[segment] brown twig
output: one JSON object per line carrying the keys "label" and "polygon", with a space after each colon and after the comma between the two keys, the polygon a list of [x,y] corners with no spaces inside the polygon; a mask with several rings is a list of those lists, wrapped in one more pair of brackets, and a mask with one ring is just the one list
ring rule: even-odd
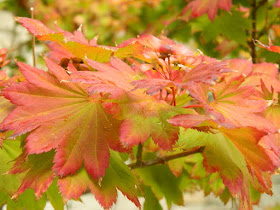
{"label": "brown twig", "polygon": [[[250,43],[251,52],[252,62],[255,63],[257,62],[257,58],[256,47],[254,41],[260,37],[257,33],[257,28],[256,24],[257,20],[257,11],[261,6],[265,5],[268,1],[269,0],[264,0],[260,1],[257,5],[257,0],[252,0],[251,4],[252,10],[251,8],[252,16],[252,31],[251,36],[252,34],[252,39]],[[267,23],[264,29],[265,31],[269,29],[267,29]]]}
{"label": "brown twig", "polygon": [[188,156],[194,154],[198,153],[202,153],[205,147],[200,147],[200,148],[193,150],[189,151],[185,151],[180,153],[175,154],[162,157],[159,157],[153,160],[146,161],[142,161],[141,164],[137,163],[128,164],[128,166],[132,169],[148,167],[154,165],[160,164],[164,164],[164,163],[169,161],[175,159]]}
{"label": "brown twig", "polygon": [[142,155],[143,145],[144,144],[140,143],[138,145],[137,153],[136,157],[137,159],[135,164],[138,166],[142,166],[142,162],[143,164],[142,159]]}
{"label": "brown twig", "polygon": [[255,40],[256,40],[257,31],[256,30],[256,19],[257,7],[256,0],[253,0],[252,3],[252,31],[251,37],[252,39],[250,43],[251,51],[252,62],[255,63],[256,63],[256,47],[254,41]]}
{"label": "brown twig", "polygon": [[[32,35],[32,47],[33,61],[33,66],[36,67],[36,62],[35,47],[35,37],[36,36]],[[31,14],[31,18],[34,19],[34,8],[32,7],[30,8]]]}

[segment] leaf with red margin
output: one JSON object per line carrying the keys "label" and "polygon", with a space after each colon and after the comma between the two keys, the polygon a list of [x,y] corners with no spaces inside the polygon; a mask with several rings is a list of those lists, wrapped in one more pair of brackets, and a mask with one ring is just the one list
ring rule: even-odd
{"label": "leaf with red margin", "polygon": [[174,109],[164,102],[157,101],[152,97],[145,94],[140,90],[133,87],[131,83],[137,75],[132,68],[119,59],[111,57],[110,63],[103,64],[92,60],[87,60],[89,65],[99,71],[93,72],[77,72],[72,74],[74,79],[72,81],[85,83],[89,84],[88,88],[89,92],[94,93],[94,92],[109,93],[114,104],[110,108],[110,104],[106,106],[114,115],[118,119],[123,120],[120,130],[120,140],[127,145],[135,145],[141,142],[144,142],[151,136],[156,143],[163,149],[170,149],[177,139],[179,130],[167,122],[166,120],[179,113],[170,109]]}
{"label": "leaf with red margin", "polygon": [[37,20],[28,18],[21,17],[17,18],[17,22],[21,23],[28,31],[36,36],[39,40],[46,41],[52,41],[57,43],[74,55],[79,58],[83,59],[87,58],[102,62],[107,62],[113,53],[116,57],[123,58],[138,55],[142,48],[140,45],[134,42],[128,43],[129,44],[119,45],[122,47],[111,47],[99,45],[96,45],[96,43],[90,42],[87,41],[79,30],[76,31],[72,34],[57,27],[57,31],[52,30],[46,27],[44,24]]}
{"label": "leaf with red margin", "polygon": [[232,4],[232,0],[194,0],[191,2],[184,8],[183,13],[183,14],[187,12],[190,8],[191,10],[191,17],[198,17],[206,13],[208,14],[209,19],[213,21],[219,8],[228,11],[230,11]]}
{"label": "leaf with red margin", "polygon": [[36,36],[38,35],[47,34],[55,33],[55,31],[51,29],[50,29],[41,22],[37,20],[29,18],[16,17],[15,19],[16,21],[22,23],[24,27],[28,29],[28,31]]}
{"label": "leaf with red margin", "polygon": [[19,188],[16,193],[12,197],[16,198],[21,194],[27,189],[29,188],[34,189],[36,198],[40,198],[42,196],[43,192],[45,192],[51,184],[53,182],[54,174],[52,170],[53,163],[54,151],[51,151],[46,153],[29,155],[27,159],[27,154],[23,154],[18,157],[14,166],[10,169],[9,173],[14,174],[26,172],[26,173]]}
{"label": "leaf with red margin", "polygon": [[259,131],[253,128],[246,128],[232,129],[220,128],[222,129],[217,129],[215,133],[206,133],[200,132],[190,129],[180,135],[179,142],[185,144],[185,149],[188,149],[199,146],[206,146],[203,152],[204,160],[204,165],[208,173],[219,172],[224,183],[229,189],[232,195],[237,195],[241,200],[241,205],[245,209],[250,209],[251,203],[249,195],[248,184],[254,184],[255,173],[258,181],[262,184],[264,192],[270,193],[271,187],[267,180],[262,178],[262,176],[266,176],[265,172],[269,172],[275,168],[275,165],[266,152],[262,145],[258,143],[260,140],[266,133],[262,131]]}
{"label": "leaf with red margin", "polygon": [[[91,72],[93,71],[74,72],[72,81],[77,82],[89,84],[88,89],[90,93],[99,92],[107,93],[111,94],[111,97],[116,98],[121,98],[123,95],[128,94],[133,95],[129,93],[133,88],[133,87],[130,83],[135,80],[138,76],[134,70],[128,65],[126,63],[115,57],[111,57],[109,63],[104,64],[90,59],[85,59],[90,66],[99,71]],[[141,94],[139,90],[137,93],[137,97],[141,98],[141,96],[145,98],[144,94]]]}
{"label": "leaf with red margin", "polygon": [[260,130],[271,132],[277,132],[276,127],[272,123],[261,116],[257,114],[267,108],[267,104],[265,100],[258,98],[253,97],[254,90],[254,86],[242,86],[243,81],[244,83],[244,78],[240,76],[232,79],[229,81],[220,83],[213,87],[213,91],[215,100],[209,104],[212,108],[223,114],[228,124],[232,123],[231,124],[235,127],[254,127]]}
{"label": "leaf with red margin", "polygon": [[172,125],[167,121],[169,119],[175,115],[181,112],[187,113],[187,110],[174,109],[170,106],[164,103],[160,104],[161,103],[151,104],[146,105],[145,109],[150,111],[143,114],[137,113],[131,113],[127,115],[127,117],[121,125],[120,136],[121,141],[124,143],[132,146],[140,143],[144,143],[151,136],[153,140],[161,148],[165,150],[170,150],[177,140],[179,132],[179,128]]}
{"label": "leaf with red margin", "polygon": [[269,185],[266,181],[263,176],[263,172],[274,172],[275,168],[279,166],[279,161],[278,157],[274,157],[274,159],[270,159],[273,157],[269,155],[268,151],[265,147],[266,145],[270,146],[276,143],[273,138],[267,139],[267,143],[262,141],[262,144],[259,143],[260,141],[267,133],[262,131],[259,131],[253,128],[241,128],[233,132],[231,130],[223,128],[218,129],[229,139],[233,142],[233,143],[243,155],[245,157],[250,173],[257,178],[259,183],[263,185],[264,188],[268,193],[269,189]]}
{"label": "leaf with red margin", "polygon": [[45,72],[22,63],[18,63],[22,73],[25,77],[27,81],[9,87],[4,90],[4,96],[9,99],[12,103],[18,106],[4,121],[1,126],[2,130],[13,130],[15,135],[31,132],[26,139],[26,149],[28,154],[47,152],[55,148],[56,152],[54,159],[54,164],[53,168],[59,176],[64,176],[69,174],[73,174],[84,165],[88,173],[94,178],[98,178],[104,175],[105,171],[109,163],[109,148],[121,151],[124,150],[119,141],[119,131],[120,121],[114,119],[108,114],[105,111],[100,103],[100,98],[95,97],[95,95],[89,95],[83,86],[62,81],[69,81],[70,77],[65,70],[52,61],[46,58],[46,62],[50,72]]}
{"label": "leaf with red margin", "polygon": [[58,179],[58,185],[60,186],[60,190],[65,199],[78,198],[84,192],[89,188],[93,194],[100,204],[105,208],[109,208],[116,202],[117,192],[116,188],[122,192],[126,196],[138,207],[141,207],[137,197],[136,186],[138,186],[138,181],[129,168],[125,165],[116,152],[111,151],[111,155],[109,168],[106,171],[106,173],[99,185],[97,181],[93,180],[89,177],[84,169],[82,169],[73,175]]}
{"label": "leaf with red margin", "polygon": [[[252,86],[242,86],[244,79],[241,75],[240,77],[233,78],[229,81],[222,81],[211,88],[205,84],[193,83],[189,86],[190,95],[203,105],[207,112],[206,114],[207,118],[209,116],[215,121],[221,125],[230,128],[250,127],[254,127],[258,129],[273,133],[277,132],[277,128],[268,120],[258,114],[267,108],[267,102],[260,98],[254,97],[253,94],[255,90]],[[214,100],[209,103],[208,96],[210,90],[213,92]]]}

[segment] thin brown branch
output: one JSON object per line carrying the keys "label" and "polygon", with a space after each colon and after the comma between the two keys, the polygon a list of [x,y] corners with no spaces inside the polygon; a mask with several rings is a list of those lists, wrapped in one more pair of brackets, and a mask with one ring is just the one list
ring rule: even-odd
{"label": "thin brown branch", "polygon": [[127,165],[132,169],[141,168],[152,166],[152,165],[163,164],[171,160],[179,158],[188,156],[194,154],[198,153],[202,153],[205,147],[200,147],[200,148],[193,150],[189,151],[185,151],[180,153],[175,154],[162,157],[159,157],[153,160],[145,161],[142,162],[141,165],[140,165],[136,163],[138,162]]}
{"label": "thin brown branch", "polygon": [[143,164],[142,160],[142,156],[143,144],[141,143],[139,143],[138,146],[136,158],[137,158],[136,161],[135,165],[136,164],[138,166],[142,166],[142,162]]}
{"label": "thin brown branch", "polygon": [[252,39],[250,43],[251,52],[252,62],[255,63],[256,63],[256,57],[257,59],[256,52],[256,47],[254,41],[255,40],[256,40],[257,33],[256,24],[257,7],[256,0],[253,0],[252,3],[252,27],[251,31],[252,30],[251,34],[252,38],[251,36]]}
{"label": "thin brown branch", "polygon": [[[253,0],[251,3],[251,7],[252,7],[251,11],[252,15],[252,31],[251,33],[252,39],[250,43],[251,52],[252,62],[255,63],[257,62],[257,58],[256,47],[254,41],[260,38],[262,31],[258,36],[257,32],[257,28],[256,24],[257,20],[257,10],[268,2],[268,0],[264,0],[260,1],[257,5],[257,0]],[[264,32],[266,32],[268,31],[267,24],[266,22],[266,26],[264,28]]]}
{"label": "thin brown branch", "polygon": [[[36,67],[36,62],[35,47],[35,37],[36,36],[32,35],[32,47],[33,61],[33,66]],[[30,8],[31,14],[31,18],[34,19],[34,8],[32,7]]]}

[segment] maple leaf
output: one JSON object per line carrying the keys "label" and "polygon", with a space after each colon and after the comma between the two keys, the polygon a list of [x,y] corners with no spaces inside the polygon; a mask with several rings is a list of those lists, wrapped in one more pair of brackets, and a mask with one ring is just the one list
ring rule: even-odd
{"label": "maple leaf", "polygon": [[57,62],[58,63],[64,58],[73,58],[76,56],[74,55],[57,43],[55,42],[48,42],[47,45],[50,50],[48,53],[48,57],[53,60]]}
{"label": "maple leaf", "polygon": [[241,75],[245,77],[249,76],[250,75],[252,71],[253,63],[251,61],[244,59],[230,59],[225,61],[228,63],[229,67],[232,71],[231,70],[230,74],[225,77],[226,80],[229,80],[233,78]]}
{"label": "maple leaf", "polygon": [[143,143],[151,136],[154,142],[158,144],[160,148],[166,150],[170,150],[178,138],[179,128],[172,125],[167,121],[169,119],[175,115],[185,110],[172,109],[171,107],[166,104],[162,103],[162,104],[158,103],[154,104],[150,103],[145,106],[145,110],[151,110],[142,114],[133,112],[131,113],[127,113],[127,117],[121,125],[120,136],[121,141],[127,144],[132,146],[141,143]]}
{"label": "maple leaf", "polygon": [[151,187],[152,192],[156,195],[156,197],[160,199],[164,196],[166,200],[168,207],[170,208],[172,203],[174,203],[178,205],[182,205],[183,203],[183,199],[182,192],[179,187],[176,178],[170,171],[166,165],[156,165],[158,166],[154,166],[143,168],[139,168],[135,170],[138,176],[142,179],[144,184],[147,186]]}
{"label": "maple leaf", "polygon": [[275,92],[279,92],[280,90],[280,83],[278,77],[278,66],[272,63],[266,63],[266,62],[254,64],[250,61],[243,59],[231,59],[227,61],[231,70],[232,68],[232,72],[224,77],[225,81],[229,81],[235,77],[241,76],[245,79],[242,85],[249,85],[254,87],[256,91],[255,91],[254,95],[258,97],[259,97],[260,93],[258,92],[262,92],[264,85],[269,89],[273,88]]}
{"label": "maple leaf", "polygon": [[[112,98],[120,98],[125,95],[134,95],[129,93],[134,87],[130,84],[136,78],[138,77],[137,73],[128,65],[119,59],[114,57],[110,57],[110,62],[105,64],[92,60],[88,59],[86,60],[89,66],[98,71],[91,71],[75,72],[74,68],[73,79],[70,81],[89,84],[88,89],[89,93],[99,92],[108,93],[110,94]],[[139,98],[144,97],[144,95],[137,92]]]}
{"label": "maple leaf", "polygon": [[5,192],[11,196],[13,196],[16,192],[22,180],[22,175],[18,176],[14,176],[8,173],[7,173],[12,167],[12,161],[21,153],[20,144],[20,139],[16,139],[12,141],[8,140],[4,140],[1,147],[0,152],[0,161],[1,159],[0,170],[1,175],[0,184],[0,188],[1,192]]}
{"label": "maple leaf", "polygon": [[175,90],[180,90],[184,87],[187,87],[189,83],[195,82],[200,83],[200,82],[205,83],[211,84],[222,74],[230,71],[225,63],[215,61],[211,63],[201,63],[190,69],[187,68],[183,70],[179,71],[175,69],[169,74],[169,79],[164,78],[160,75],[154,74],[150,71],[145,71],[145,75],[149,78],[140,80],[134,81],[130,84],[135,85],[135,88],[147,88],[146,93],[150,95],[155,95],[161,90],[168,88],[170,89],[172,87],[177,89]]}
{"label": "maple leaf", "polygon": [[72,54],[79,58],[84,59],[89,58],[97,61],[104,62],[108,61],[112,54],[114,53],[115,56],[121,58],[129,57],[133,55],[139,54],[139,51],[141,51],[141,47],[133,42],[127,44],[119,45],[122,47],[111,47],[107,46],[97,45],[96,38],[90,41],[86,40],[84,36],[80,30],[76,30],[73,35],[69,32],[63,30],[57,26],[56,27],[57,31],[48,28],[44,24],[37,20],[29,18],[20,17],[15,20],[24,26],[28,31],[36,36],[39,40],[46,41],[51,41],[57,43],[67,51]]}
{"label": "maple leaf", "polygon": [[205,84],[193,83],[189,88],[191,96],[195,98],[198,102],[202,104],[205,109],[208,113],[207,116],[209,117],[219,124],[228,128],[254,127],[258,129],[273,133],[277,132],[275,125],[258,114],[267,108],[267,104],[266,101],[260,98],[256,98],[253,96],[254,90],[255,91],[253,86],[242,86],[244,79],[241,75],[228,81],[224,81],[216,85],[211,88],[213,94],[214,100],[211,102],[208,101],[208,92],[210,91],[210,87]]}
{"label": "maple leaf", "polygon": [[190,128],[195,127],[200,124],[207,120],[211,120],[211,118],[207,116],[198,114],[181,114],[183,115],[178,115],[174,117],[173,118],[168,120],[168,122],[174,125],[179,126],[186,128]]}
{"label": "maple leaf", "polygon": [[256,87],[256,91],[257,90],[261,92],[261,88],[263,82],[265,86],[270,89],[273,88],[275,92],[280,92],[280,82],[278,78],[278,66],[272,63],[259,63],[253,65],[252,72],[250,76],[246,78],[245,82],[243,83]]}
{"label": "maple leaf", "polygon": [[228,11],[230,11],[232,4],[232,0],[194,0],[188,4],[184,9],[182,13],[184,14],[185,13],[189,10],[191,9],[191,17],[193,18],[198,17],[206,13],[208,14],[209,19],[213,21],[219,8]]}
{"label": "maple leaf", "polygon": [[199,64],[193,68],[187,71],[186,72],[183,79],[183,83],[195,82],[197,83],[201,82],[205,83],[212,84],[215,79],[223,73],[230,72],[230,69],[228,69],[226,64],[222,62],[219,62],[215,61],[217,62],[205,63],[201,63]]}
{"label": "maple leaf", "polygon": [[14,105],[10,103],[11,102],[3,97],[5,96],[0,96],[0,122],[2,122],[15,107]]}
{"label": "maple leaf", "polygon": [[[84,167],[77,171],[74,175],[70,175],[63,177],[58,177],[57,182],[64,201],[74,198],[75,199],[79,198],[87,189],[90,189],[100,204],[105,208],[109,208],[116,202],[117,192],[116,188],[120,190],[125,195],[140,208],[140,204],[137,197],[136,188],[135,188],[138,184],[137,179],[126,165],[122,161],[118,154],[114,151],[110,151],[110,164],[105,175],[102,179],[95,180],[89,175]],[[25,191],[29,188],[34,189],[37,199],[41,197],[43,192],[45,192],[50,187],[51,183],[56,182],[56,176],[52,169],[55,152],[53,150],[46,153],[28,155],[24,152],[16,158],[16,161],[14,165],[6,176],[12,176],[8,174],[22,174],[16,178],[23,177],[22,182],[17,191],[13,196],[13,198],[18,198]]]}
{"label": "maple leaf", "polygon": [[[216,127],[216,131],[213,133],[208,133],[200,132],[190,129],[180,135],[179,142],[186,145],[182,148],[189,149],[198,146],[205,146],[203,153],[204,160],[203,163],[207,172],[210,173],[219,172],[224,184],[228,187],[232,195],[238,195],[241,200],[241,206],[245,209],[251,209],[251,203],[249,195],[249,184],[254,187],[263,192],[271,193],[271,184],[267,178],[266,180],[266,172],[272,172],[279,163],[279,159],[275,162],[270,157],[260,142],[261,138],[267,133],[253,128],[247,128],[229,129]],[[262,187],[261,187],[254,181],[254,177],[256,177]]]}
{"label": "maple leaf", "polygon": [[17,191],[13,196],[13,198],[17,198],[21,194],[28,188],[34,189],[36,198],[40,198],[45,191],[46,191],[53,181],[54,177],[54,174],[52,170],[53,163],[54,151],[49,152],[40,154],[36,154],[28,155],[24,152],[18,157],[17,156],[16,162],[9,172],[11,174],[18,174],[26,172],[23,179],[21,184]]}
{"label": "maple leaf", "polygon": [[280,128],[280,105],[274,105],[269,107],[263,112],[263,114],[264,116],[271,121],[276,125],[279,130]]}
{"label": "maple leaf", "polygon": [[173,41],[172,40],[165,37],[163,37],[160,39],[152,35],[142,35],[136,39],[139,44],[144,46],[143,54],[146,59],[149,59],[146,61],[148,61],[158,58],[162,58],[167,57],[172,55],[176,57],[187,56],[191,56],[193,55],[192,51],[185,47],[185,46],[181,44],[177,44]]}
{"label": "maple leaf", "polygon": [[55,149],[53,170],[60,176],[64,176],[69,174],[73,174],[84,164],[87,171],[93,178],[98,178],[104,175],[105,169],[109,163],[109,148],[124,151],[119,141],[119,131],[120,121],[112,119],[105,111],[100,103],[100,99],[94,95],[89,95],[87,91],[83,86],[62,81],[69,81],[71,79],[64,69],[45,57],[49,72],[45,72],[20,62],[18,62],[18,66],[25,77],[27,81],[19,83],[7,88],[3,91],[4,96],[17,106],[4,121],[1,125],[1,130],[13,130],[15,136],[30,132],[26,140],[26,148],[27,154],[37,154],[49,151]]}
{"label": "maple leaf", "polygon": [[135,185],[138,185],[137,179],[127,166],[123,163],[118,154],[112,151],[111,150],[111,155],[109,168],[106,171],[105,175],[100,183],[97,181],[90,178],[83,167],[81,170],[80,170],[74,175],[61,178],[58,181],[59,188],[63,196],[67,199],[74,198],[78,198],[89,188],[93,194],[100,204],[105,208],[109,208],[116,202],[117,192],[116,188],[118,189],[132,201],[136,206],[140,207],[140,204],[138,200]]}
{"label": "maple leaf", "polygon": [[131,84],[135,86],[136,89],[148,88],[147,89],[145,92],[149,95],[153,95],[157,94],[160,90],[162,90],[166,88],[174,87],[178,86],[178,87],[182,86],[180,84],[175,82],[171,80],[163,79],[151,78],[153,79],[146,79],[134,81]]}
{"label": "maple leaf", "polygon": [[87,60],[89,65],[99,71],[91,72],[87,71],[83,72],[77,72],[72,74],[74,79],[72,81],[82,82],[86,84],[89,84],[88,89],[90,93],[99,92],[110,94],[109,99],[104,104],[107,110],[115,116],[118,119],[123,121],[120,128],[120,141],[131,146],[147,140],[151,136],[156,143],[163,149],[170,149],[177,139],[179,129],[169,124],[166,120],[179,112],[175,111],[170,111],[171,107],[164,102],[155,100],[154,98],[145,94],[140,90],[135,89],[133,85],[135,80],[138,76],[136,72],[128,65],[119,59],[111,57],[110,63],[103,64],[92,60]]}

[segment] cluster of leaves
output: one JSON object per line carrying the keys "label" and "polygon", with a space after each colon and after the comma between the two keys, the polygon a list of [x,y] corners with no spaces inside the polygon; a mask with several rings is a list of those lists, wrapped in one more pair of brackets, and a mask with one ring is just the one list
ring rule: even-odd
{"label": "cluster of leaves", "polygon": [[[85,192],[91,192],[103,208],[110,208],[116,201],[117,189],[130,199],[136,206],[140,207],[139,196],[146,197],[144,209],[161,209],[158,200],[164,197],[169,207],[173,204],[184,205],[182,192],[202,189],[206,194],[213,193],[226,203],[231,199],[238,199],[240,209],[251,209],[253,204],[258,203],[261,193],[271,194],[271,175],[279,168],[279,131],[279,99],[280,85],[277,65],[270,63],[253,64],[250,60],[240,59],[218,60],[193,51],[163,36],[159,38],[151,35],[142,35],[137,38],[129,39],[114,47],[97,44],[97,36],[89,41],[84,36],[80,28],[72,34],[56,26],[55,30],[49,28],[37,20],[26,18],[17,18],[19,22],[40,40],[46,41],[50,51],[45,59],[48,71],[41,70],[21,62],[17,63],[21,74],[11,78],[7,76],[1,77],[1,125],[2,135],[0,156],[1,166],[1,204],[6,203],[11,207],[24,201],[24,196],[32,196],[40,201],[33,204],[41,208],[48,198],[56,208],[63,208],[62,200],[77,199]],[[191,15],[197,16],[199,12],[194,12],[197,5],[193,2]],[[230,6],[220,5],[216,6],[229,10]],[[1,63],[6,64],[3,52]],[[275,49],[271,46],[261,45],[266,48]]]}
{"label": "cluster of leaves", "polygon": [[[80,1],[46,0],[43,1],[37,0],[33,6],[36,19],[40,20],[50,27],[55,20],[60,20],[68,31],[72,31],[82,24],[87,38],[100,34],[100,41],[104,44],[119,43],[127,39],[144,33],[157,35],[164,34],[174,40],[186,43],[187,42],[195,43],[194,48],[198,48],[210,56],[218,58],[223,58],[229,56],[249,58],[254,45],[252,39],[256,39],[266,43],[269,35],[274,43],[280,45],[279,38],[280,36],[279,1],[275,0],[268,1],[262,0],[214,0],[176,0],[172,1],[166,0],[149,1],[145,0],[139,1],[115,0],[102,1],[102,0],[95,1],[85,0]],[[280,63],[278,56],[262,49],[255,49],[259,62],[267,61],[276,63]],[[27,0],[19,0],[21,7],[13,9],[18,12],[23,7],[29,11]],[[8,4],[8,0],[6,8],[13,8],[16,4]],[[23,13],[16,12],[22,16]]]}

